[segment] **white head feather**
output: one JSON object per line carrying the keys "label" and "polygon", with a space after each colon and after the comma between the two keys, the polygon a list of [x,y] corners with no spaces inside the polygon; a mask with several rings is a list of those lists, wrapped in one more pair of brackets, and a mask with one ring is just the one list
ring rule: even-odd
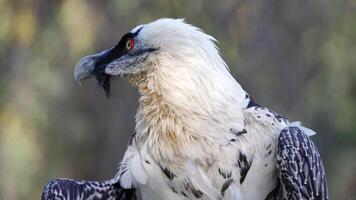
{"label": "white head feather", "polygon": [[[151,132],[150,141],[156,144],[170,145],[189,144],[192,138],[202,137],[209,141],[226,140],[224,132],[228,132],[228,127],[242,128],[243,124],[232,124],[241,122],[243,117],[241,111],[248,103],[245,97],[246,93],[231,75],[226,64],[221,57],[214,43],[215,39],[198,28],[185,23],[183,19],[160,19],[151,23],[134,28],[132,32],[140,31],[137,37],[141,44],[154,48],[158,48],[154,55],[149,56],[145,63],[143,75],[131,77],[140,91],[140,107],[136,117],[136,131],[143,134]],[[160,140],[171,139],[171,143]],[[167,154],[169,148],[164,148]]]}
{"label": "white head feather", "polygon": [[159,82],[161,91],[166,98],[173,98],[171,103],[182,101],[184,108],[190,99],[203,106],[207,109],[215,103],[217,104],[233,100],[234,104],[245,103],[244,98],[246,93],[231,75],[226,64],[221,57],[215,44],[216,40],[212,36],[208,35],[198,28],[185,23],[183,19],[172,19],[164,18],[145,25],[134,28],[132,33],[142,27],[138,37],[144,44],[155,48],[159,48],[158,53],[150,60],[153,66],[145,66],[155,68],[156,80]]}

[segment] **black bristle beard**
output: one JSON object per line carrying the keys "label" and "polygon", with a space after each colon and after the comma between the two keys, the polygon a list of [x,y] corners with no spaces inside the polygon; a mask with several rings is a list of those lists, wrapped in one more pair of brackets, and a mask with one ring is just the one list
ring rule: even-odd
{"label": "black bristle beard", "polygon": [[111,95],[111,87],[110,82],[112,77],[110,77],[112,76],[104,73],[99,73],[101,74],[96,74],[95,76],[98,83],[103,89],[107,98],[109,98]]}

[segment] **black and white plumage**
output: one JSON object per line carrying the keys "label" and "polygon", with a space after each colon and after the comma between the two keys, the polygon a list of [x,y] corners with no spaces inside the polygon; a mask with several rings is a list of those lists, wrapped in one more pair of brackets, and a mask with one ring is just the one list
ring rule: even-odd
{"label": "black and white plumage", "polygon": [[124,189],[118,184],[114,180],[110,180],[101,182],[95,181],[78,181],[70,179],[56,179],[49,182],[44,189],[41,199],[44,200],[50,199],[57,200],[82,199],[89,199],[93,200],[95,199],[118,200],[132,200],[136,199],[135,189]]}
{"label": "black and white plumage", "polygon": [[277,153],[277,169],[278,175],[282,184],[284,196],[285,199],[329,199],[328,195],[325,170],[318,150],[308,136],[298,127],[289,127],[282,130],[278,140]]}
{"label": "black and white plumage", "polygon": [[[79,81],[93,75],[109,95],[111,76],[125,76],[140,92],[139,107],[136,116],[136,133],[130,141],[117,175],[111,180],[95,186],[89,182],[80,182],[52,181],[45,189],[43,199],[54,199],[61,196],[62,199],[81,199],[86,190],[77,188],[85,188],[104,191],[118,199],[143,199],[147,200],[166,199],[225,199],[247,200],[274,199],[328,199],[325,172],[318,152],[309,137],[316,133],[297,122],[290,122],[282,116],[254,102],[248,94],[230,74],[214,43],[215,39],[181,20],[161,19],[154,22],[136,27],[122,38],[119,43],[110,49],[94,55],[84,57],[77,65],[74,72],[75,79]],[[66,198],[60,190],[71,192],[72,198]]]}

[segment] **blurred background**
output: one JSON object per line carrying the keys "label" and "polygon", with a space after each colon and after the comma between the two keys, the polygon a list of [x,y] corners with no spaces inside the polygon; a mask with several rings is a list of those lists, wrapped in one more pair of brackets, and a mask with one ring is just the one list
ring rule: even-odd
{"label": "blurred background", "polygon": [[92,180],[102,180],[110,178],[116,173],[117,164],[121,159],[129,137],[134,131],[134,117],[137,106],[137,91],[124,80],[114,80],[112,98],[107,99],[94,80],[85,81],[81,87],[74,81],[72,73],[75,64],[82,57],[110,47],[126,33],[138,24],[146,23],[162,17],[185,18],[188,22],[200,27],[219,40],[219,47],[234,76],[259,104],[267,106],[293,120],[302,120],[306,126],[319,132],[313,138],[320,150],[326,166],[331,199],[353,199],[356,195],[356,18],[356,0],[237,0],[215,1],[115,0],[0,0],[0,200],[39,199],[43,186],[51,179],[58,177]]}

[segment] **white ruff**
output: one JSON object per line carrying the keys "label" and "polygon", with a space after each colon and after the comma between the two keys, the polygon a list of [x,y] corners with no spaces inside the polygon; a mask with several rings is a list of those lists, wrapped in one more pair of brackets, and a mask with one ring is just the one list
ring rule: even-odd
{"label": "white ruff", "polygon": [[136,130],[142,137],[148,133],[147,140],[151,148],[160,152],[155,152],[160,159],[173,160],[177,154],[177,150],[192,157],[192,147],[197,152],[199,158],[205,149],[196,145],[204,139],[208,142],[217,142],[225,137],[223,133],[227,132],[228,127],[234,127],[238,129],[239,124],[225,124],[231,122],[242,122],[241,108],[246,106],[245,97],[246,93],[230,74],[226,65],[220,56],[214,44],[215,39],[204,33],[199,29],[183,22],[183,20],[161,19],[144,26],[140,33],[140,37],[144,43],[159,47],[159,52],[151,61],[151,66],[147,66],[148,72],[144,75],[144,79],[138,87],[141,94],[140,101],[140,107],[138,111],[136,120],[137,124]]}

